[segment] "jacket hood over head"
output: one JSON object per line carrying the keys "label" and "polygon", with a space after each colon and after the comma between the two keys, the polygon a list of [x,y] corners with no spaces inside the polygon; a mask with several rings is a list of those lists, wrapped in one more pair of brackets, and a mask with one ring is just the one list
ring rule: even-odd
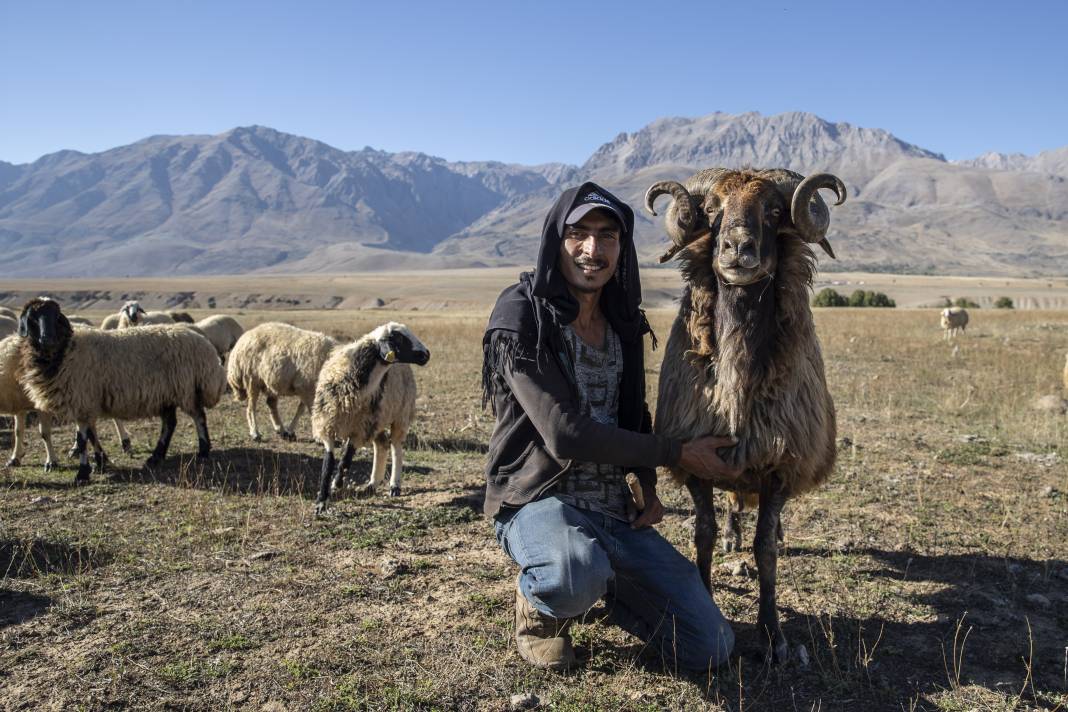
{"label": "jacket hood over head", "polygon": [[545,219],[535,271],[520,274],[520,283],[502,293],[491,315],[487,328],[487,338],[497,329],[527,333],[536,332],[539,351],[545,342],[546,328],[549,323],[561,326],[571,323],[578,316],[579,304],[570,291],[558,263],[562,245],[566,218],[577,205],[584,202],[584,197],[593,191],[610,200],[623,216],[620,253],[615,275],[603,288],[600,301],[601,308],[612,327],[623,341],[632,342],[648,331],[648,324],[640,307],[641,295],[637,256],[633,238],[634,216],[632,209],[623,201],[593,182],[585,182],[578,186],[567,189],[556,200]]}

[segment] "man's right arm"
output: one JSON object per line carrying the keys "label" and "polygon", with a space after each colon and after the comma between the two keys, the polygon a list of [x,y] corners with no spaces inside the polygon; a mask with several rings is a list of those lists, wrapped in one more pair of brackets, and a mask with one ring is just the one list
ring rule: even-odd
{"label": "man's right arm", "polygon": [[685,442],[650,433],[640,433],[600,423],[580,413],[567,378],[553,362],[538,370],[532,358],[519,357],[504,366],[502,376],[513,395],[540,435],[550,453],[558,460],[576,460],[633,468],[665,466],[678,466],[700,478],[732,479],[742,472],[723,463],[716,449],[736,444],[732,438],[709,436]]}
{"label": "man's right arm", "polygon": [[531,358],[517,358],[502,368],[502,377],[515,398],[542,438],[548,451],[558,460],[575,460],[627,467],[645,467],[672,466],[678,463],[682,448],[681,441],[649,433],[644,434],[600,423],[582,414],[572,392],[569,382],[555,363],[545,363],[540,371]]}

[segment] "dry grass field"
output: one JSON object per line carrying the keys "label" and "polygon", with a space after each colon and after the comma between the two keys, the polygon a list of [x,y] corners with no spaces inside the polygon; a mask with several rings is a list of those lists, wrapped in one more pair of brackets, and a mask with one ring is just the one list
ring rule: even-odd
{"label": "dry grass field", "polygon": [[[311,516],[320,458],[305,419],[296,442],[249,442],[242,407],[228,399],[208,415],[215,448],[210,463],[196,463],[193,424],[181,416],[169,459],[158,472],[141,471],[159,424],[134,424],[135,454],[123,456],[110,425],[101,429],[113,463],[86,488],[73,488],[73,464],[45,475],[42,449],[34,434],[22,467],[0,470],[0,709],[506,710],[512,694],[532,692],[549,708],[560,710],[1049,710],[1068,708],[1068,416],[1032,409],[1036,396],[1062,393],[1061,374],[1068,345],[1068,312],[979,310],[956,346],[942,341],[936,310],[822,310],[816,315],[838,411],[840,445],[837,471],[824,489],[788,505],[778,587],[785,631],[794,646],[804,645],[810,661],[766,668],[755,629],[757,581],[734,564],[752,553],[717,555],[716,600],[736,627],[738,646],[729,666],[700,675],[666,668],[635,640],[591,617],[574,631],[583,664],[567,676],[533,670],[520,661],[511,641],[514,567],[494,542],[490,523],[481,516],[483,451],[493,420],[479,409],[480,340],[487,310],[452,311],[249,311],[238,317],[246,324],[279,319],[351,338],[392,317],[408,324],[433,351],[431,363],[416,373],[421,393],[401,498],[337,499],[324,519]],[[689,496],[665,483],[662,496],[669,511],[660,531],[690,555]],[[672,313],[652,311],[653,328],[665,339]],[[650,397],[654,396],[660,353],[649,355]],[[358,456],[357,472],[370,472],[367,451]],[[11,432],[4,427],[0,445],[9,448]]]}

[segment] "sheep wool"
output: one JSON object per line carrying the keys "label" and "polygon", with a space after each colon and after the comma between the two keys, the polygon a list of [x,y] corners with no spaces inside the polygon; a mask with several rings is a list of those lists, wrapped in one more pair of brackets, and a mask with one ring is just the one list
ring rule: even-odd
{"label": "sheep wool", "polygon": [[230,352],[245,331],[234,318],[226,315],[212,315],[193,324],[199,332],[213,344],[221,360],[225,359],[226,354]]}
{"label": "sheep wool", "polygon": [[[242,334],[228,356],[227,379],[238,401],[247,402],[246,415],[251,439],[257,441],[261,439],[256,420],[255,410],[259,395],[265,395],[275,431],[279,436],[289,439],[295,437],[295,428],[301,413],[311,410],[319,372],[338,342],[325,334],[295,327],[284,323],[270,322],[255,327]],[[296,396],[301,401],[288,427],[284,426],[277,409],[277,399],[283,396]]]}
{"label": "sheep wool", "polygon": [[[403,458],[403,443],[415,414],[416,384],[410,364],[426,365],[430,352],[404,325],[391,322],[376,329],[352,343],[336,349],[320,371],[312,412],[313,433],[325,448],[322,476],[316,508],[317,514],[325,509],[331,490],[338,487],[357,447],[373,442],[374,458],[368,492],[373,493],[384,477],[388,447],[392,455],[390,496],[399,496]],[[339,440],[348,440],[338,476],[331,481],[334,468],[333,446]]]}
{"label": "sheep wool", "polygon": [[[14,442],[11,456],[7,463],[8,466],[15,466],[19,464],[25,450],[26,413],[34,409],[34,405],[23,390],[19,380],[21,338],[17,335],[12,335],[0,340],[0,413],[13,415],[14,421]],[[45,413],[39,413],[41,436],[45,444],[46,454],[45,470],[50,471],[58,461],[54,451],[51,436],[51,418]]]}
{"label": "sheep wool", "polygon": [[[23,313],[26,329],[20,345],[23,386],[35,408],[78,423],[81,436],[97,450],[97,468],[102,470],[104,457],[94,429],[98,418],[133,419],[161,417],[161,436],[146,466],[159,464],[165,456],[175,427],[175,413],[178,408],[192,417],[197,428],[200,456],[207,457],[210,448],[205,409],[217,404],[226,386],[225,373],[211,344],[201,336],[184,329],[160,326],[104,331],[73,329],[54,301],[40,298],[29,301]],[[89,469],[82,446],[77,482],[88,481]]]}

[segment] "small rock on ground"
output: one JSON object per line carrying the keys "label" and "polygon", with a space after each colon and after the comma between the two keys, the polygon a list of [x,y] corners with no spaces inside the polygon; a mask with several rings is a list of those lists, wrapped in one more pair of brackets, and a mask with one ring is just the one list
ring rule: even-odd
{"label": "small rock on ground", "polygon": [[1034,401],[1033,408],[1038,411],[1059,414],[1065,414],[1068,410],[1068,401],[1057,395],[1051,394],[1040,397]]}
{"label": "small rock on ground", "polygon": [[534,709],[540,705],[540,700],[537,695],[530,693],[521,693],[510,696],[510,710],[519,710]]}

